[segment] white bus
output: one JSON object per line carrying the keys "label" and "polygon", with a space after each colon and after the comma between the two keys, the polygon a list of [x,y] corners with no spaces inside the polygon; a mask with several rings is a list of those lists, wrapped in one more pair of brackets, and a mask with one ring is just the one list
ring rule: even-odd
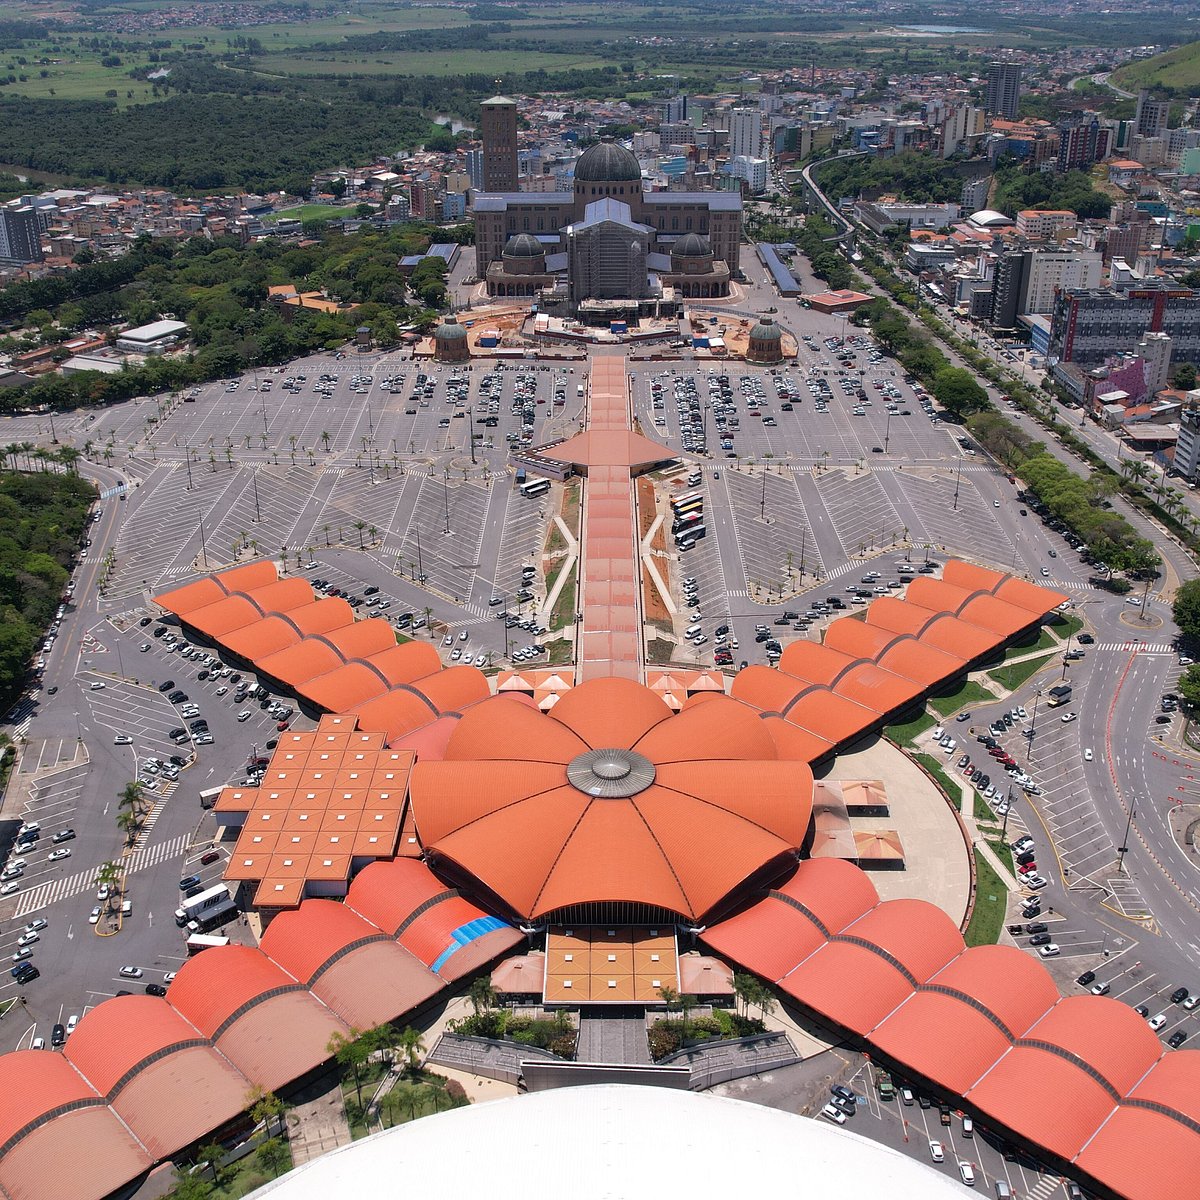
{"label": "white bus", "polygon": [[228,946],[231,942],[227,936],[202,934],[193,934],[186,939],[186,949],[189,957],[208,949],[221,946]]}
{"label": "white bus", "polygon": [[543,478],[538,478],[525,483],[520,486],[520,494],[526,498],[531,498],[548,492],[550,488],[550,480]]}

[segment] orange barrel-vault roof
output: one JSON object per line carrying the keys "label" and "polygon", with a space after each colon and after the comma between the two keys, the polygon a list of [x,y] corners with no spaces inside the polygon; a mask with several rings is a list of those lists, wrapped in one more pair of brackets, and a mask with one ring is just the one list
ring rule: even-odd
{"label": "orange barrel-vault roof", "polygon": [[432,644],[415,640],[390,646],[369,656],[367,661],[384,675],[390,686],[413,683],[417,680],[440,671],[442,666],[437,650]]}
{"label": "orange barrel-vault roof", "polygon": [[239,595],[226,596],[211,605],[195,609],[184,615],[181,619],[207,637],[214,640],[223,640],[227,634],[263,620],[263,615],[246,596]]}
{"label": "orange barrel-vault roof", "polygon": [[873,627],[919,637],[923,630],[939,615],[940,611],[924,608],[908,600],[890,596],[884,596],[873,601],[866,611],[866,624]]}
{"label": "orange barrel-vault roof", "polygon": [[156,602],[160,607],[181,617],[185,616],[192,611],[215,603],[226,596],[228,592],[214,577],[208,576],[162,594],[156,597]]}
{"label": "orange barrel-vault roof", "polygon": [[1196,1078],[1200,1078],[1200,1050],[1178,1050],[1161,1058],[1129,1093],[1129,1099],[1149,1104],[1162,1105],[1182,1114],[1191,1121],[1200,1124],[1200,1092],[1195,1085]]}
{"label": "orange barrel-vault roof", "polygon": [[442,759],[449,739],[460,718],[455,713],[437,718],[432,723],[402,735],[389,744],[394,748],[401,748],[413,750],[421,760],[434,761]]}
{"label": "orange barrel-vault roof", "polygon": [[1110,997],[1080,995],[1062,998],[1025,1036],[1025,1040],[1055,1046],[1086,1064],[1107,1081],[1120,1096],[1127,1095],[1164,1054],[1162,1043],[1146,1022],[1127,1005]]}
{"label": "orange barrel-vault roof", "polygon": [[340,713],[350,711],[388,691],[389,687],[381,672],[365,662],[355,660],[345,664],[300,685],[296,691],[316,707],[328,712]]}
{"label": "orange barrel-vault roof", "polygon": [[966,667],[963,661],[945,652],[928,645],[923,645],[913,637],[902,635],[886,650],[880,655],[878,662],[880,666],[894,673],[915,681],[927,688],[943,683],[961,674]]}
{"label": "orange barrel-vault roof", "polygon": [[317,637],[307,637],[294,646],[263,658],[254,660],[258,671],[293,688],[342,665],[344,660],[334,648],[321,639],[325,634]]}
{"label": "orange barrel-vault roof", "polygon": [[1196,1163],[1200,1155],[1200,1135],[1192,1128],[1154,1110],[1121,1105],[1075,1158],[1077,1167],[1112,1190],[1114,1194],[1137,1200],[1177,1200],[1181,1197],[1194,1195],[1196,1186]]}
{"label": "orange barrel-vault roof", "polygon": [[756,663],[738,672],[732,683],[731,696],[766,713],[780,713],[799,695],[813,686],[807,680]]}
{"label": "orange barrel-vault roof", "polygon": [[781,759],[815,763],[832,752],[833,744],[808,731],[801,729],[778,716],[763,714],[763,723],[775,744],[776,756]]}
{"label": "orange barrel-vault roof", "polygon": [[852,667],[834,684],[834,691],[839,695],[882,715],[896,713],[924,695],[925,685],[891,672],[869,661]]}
{"label": "orange barrel-vault roof", "polygon": [[436,719],[439,714],[433,704],[410,687],[397,687],[358,705],[352,710],[361,729],[382,733],[386,742],[390,742],[404,734],[420,728]]}
{"label": "orange barrel-vault roof", "polygon": [[755,973],[772,982],[781,978],[812,953],[827,942],[827,936],[808,913],[790,904],[776,892],[763,900],[709,928],[704,935],[704,942],[719,954],[726,955],[735,961],[752,967]]}
{"label": "orange barrel-vault roof", "polygon": [[987,945],[968,948],[933,979],[929,985],[964,995],[994,1016],[1014,1039],[1023,1037],[1061,998],[1054,981],[1042,963],[1014,946],[1004,945]]}
{"label": "orange barrel-vault roof", "polygon": [[212,1039],[218,1048],[247,1077],[266,1089],[276,1089],[329,1059],[327,1045],[333,1033],[347,1034],[348,1026],[260,950],[242,946],[215,947],[185,962],[168,990],[168,1001]]}
{"label": "orange barrel-vault roof", "polygon": [[458,664],[425,676],[409,685],[413,691],[428,700],[437,713],[460,712],[490,697],[490,691],[487,678],[482,671],[472,665]]}
{"label": "orange barrel-vault roof", "polygon": [[354,611],[344,598],[331,596],[318,599],[314,603],[290,610],[286,616],[300,631],[303,636],[310,636],[327,633],[354,622]]}
{"label": "orange barrel-vault roof", "polygon": [[990,595],[982,595],[969,600],[959,614],[962,620],[992,631],[998,635],[997,640],[1010,638],[1038,621],[1039,617],[1025,609],[1009,604]]}
{"label": "orange barrel-vault roof", "polygon": [[350,885],[345,902],[347,906],[394,938],[401,927],[421,906],[438,896],[451,896],[456,894],[440,882],[423,862],[412,859],[397,859],[393,861],[372,863],[359,872]]}
{"label": "orange barrel-vault roof", "polygon": [[[220,1127],[244,1110],[250,1081],[212,1048],[210,1042],[165,1000],[145,995],[116,997],[93,1008],[82,1019],[62,1053],[107,1096],[112,1107],[156,1160],[163,1158],[194,1142],[199,1134]],[[180,1103],[179,1090],[186,1080],[187,1103]]]}
{"label": "orange barrel-vault roof", "polygon": [[961,616],[961,609],[974,595],[983,594],[979,589],[955,587],[943,581],[926,577],[922,577],[912,581],[908,586],[906,598],[921,607]]}
{"label": "orange barrel-vault roof", "polygon": [[279,578],[277,565],[273,559],[262,558],[218,573],[216,577],[220,583],[228,592],[249,591],[273,582]]}
{"label": "orange barrel-vault roof", "polygon": [[277,652],[298,643],[302,635],[288,619],[279,615],[272,615],[223,636],[221,640],[225,651],[242,659],[251,660]]}
{"label": "orange barrel-vault roof", "polygon": [[1009,576],[1005,572],[987,568],[960,559],[948,559],[943,567],[942,576],[945,582],[953,586],[973,591],[982,590],[992,592]]}
{"label": "orange barrel-vault roof", "polygon": [[1028,610],[1039,617],[1065,602],[1068,597],[1056,590],[1043,587],[1018,578],[1010,578],[999,584],[994,593],[997,598]]}
{"label": "orange barrel-vault roof", "polygon": [[865,620],[854,617],[842,617],[833,621],[826,631],[824,644],[832,650],[836,650],[852,659],[876,660],[881,653],[902,635],[868,624]]}
{"label": "orange barrel-vault roof", "polygon": [[963,1098],[1002,1127],[1070,1162],[1117,1108],[1118,1100],[1100,1081],[1069,1057],[1021,1042],[1008,1052]]}
{"label": "orange barrel-vault roof", "polygon": [[936,984],[917,991],[870,1033],[871,1042],[888,1057],[919,1076],[929,1080],[957,1095],[961,1095],[974,1085],[1012,1046],[1012,1041],[999,1024],[960,995],[936,990]]}
{"label": "orange barrel-vault roof", "polygon": [[150,1168],[154,1162],[113,1111],[63,1056],[30,1049],[0,1055],[0,1094],[5,1098],[0,1108],[0,1186],[11,1200],[43,1200],[48,1196],[62,1196],[77,1200],[101,1200]]}
{"label": "orange barrel-vault roof", "polygon": [[871,943],[895,960],[920,984],[924,983],[964,951],[965,945],[959,929],[942,909],[922,899],[905,898],[884,901],[842,931],[842,935]]}
{"label": "orange barrel-vault roof", "polygon": [[344,660],[364,658],[397,645],[395,632],[387,622],[379,618],[368,618],[328,631],[323,637],[338,650]]}
{"label": "orange barrel-vault roof", "polygon": [[830,690],[820,689],[800,695],[783,713],[784,718],[834,744],[843,744],[879,724],[879,714]]}
{"label": "orange barrel-vault roof", "polygon": [[413,915],[402,927],[398,940],[400,945],[431,970],[436,969],[441,977],[448,980],[460,978],[522,940],[524,936],[510,926],[488,917],[473,904],[458,895],[451,895]]}
{"label": "orange barrel-vault roof", "polygon": [[949,615],[943,615],[935,618],[920,635],[918,640],[924,645],[930,645],[966,662],[972,662],[994,651],[1003,639],[991,631]]}
{"label": "orange barrel-vault roof", "polygon": [[835,940],[828,943],[806,958],[780,980],[778,986],[791,996],[841,1026],[863,1037],[878,1025],[883,1018],[911,996],[915,989],[911,981],[901,970],[875,951],[851,941]]}
{"label": "orange barrel-vault roof", "polygon": [[816,642],[800,639],[785,647],[779,663],[780,670],[815,684],[831,686],[836,679],[861,656],[843,653],[834,647]]}
{"label": "orange barrel-vault roof", "polygon": [[309,582],[305,578],[293,576],[277,579],[267,584],[248,589],[239,589],[251,598],[257,607],[265,613],[282,613],[311,604],[316,600],[316,596]]}
{"label": "orange barrel-vault roof", "polygon": [[373,1028],[419,1006],[445,986],[421,962],[376,926],[339,902],[317,899],[306,900],[298,910],[279,914],[267,929],[262,942],[262,951],[290,972],[307,981],[314,994],[354,1028]]}
{"label": "orange barrel-vault roof", "polygon": [[830,935],[839,933],[879,903],[878,893],[867,874],[848,862],[831,860],[808,860],[801,862],[793,876],[775,889],[776,893],[800,905],[813,915]]}

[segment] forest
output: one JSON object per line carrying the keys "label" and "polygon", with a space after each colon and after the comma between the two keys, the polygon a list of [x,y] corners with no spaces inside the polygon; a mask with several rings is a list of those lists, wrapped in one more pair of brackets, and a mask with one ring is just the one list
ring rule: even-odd
{"label": "forest", "polygon": [[[352,235],[330,232],[316,242],[299,246],[267,240],[242,249],[233,239],[176,243],[143,239],[122,259],[85,267],[68,275],[14,285],[0,295],[10,317],[19,316],[42,333],[42,344],[55,345],[74,332],[121,321],[141,325],[169,311],[188,323],[194,349],[185,357],[150,358],[144,365],[112,374],[43,375],[29,389],[0,389],[0,412],[43,406],[104,405],[137,396],[181,389],[200,381],[226,377],[249,367],[277,364],[321,348],[333,348],[347,341],[360,324],[370,328],[377,345],[395,344],[401,326],[428,327],[445,301],[442,259],[420,264],[407,290],[395,267],[399,257],[426,250],[435,233],[434,228],[415,224],[387,230],[364,227]],[[269,286],[288,283],[360,306],[340,315],[301,309],[289,323],[267,299]],[[439,241],[469,238],[469,229],[435,230]],[[8,350],[23,348],[11,337],[0,342]]]}
{"label": "forest", "polygon": [[0,708],[7,712],[22,686],[35,650],[50,623],[70,574],[71,567],[80,545],[88,510],[96,494],[91,485],[74,473],[35,469],[28,455],[33,447],[0,447],[7,469],[0,471]]}

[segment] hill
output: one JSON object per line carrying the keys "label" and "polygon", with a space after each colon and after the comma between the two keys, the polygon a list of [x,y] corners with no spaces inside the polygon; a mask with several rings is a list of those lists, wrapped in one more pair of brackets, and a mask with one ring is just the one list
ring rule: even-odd
{"label": "hill", "polygon": [[1193,41],[1159,55],[1132,63],[1113,73],[1112,81],[1124,90],[1135,91],[1139,88],[1160,86],[1169,89],[1181,97],[1200,89],[1200,41]]}

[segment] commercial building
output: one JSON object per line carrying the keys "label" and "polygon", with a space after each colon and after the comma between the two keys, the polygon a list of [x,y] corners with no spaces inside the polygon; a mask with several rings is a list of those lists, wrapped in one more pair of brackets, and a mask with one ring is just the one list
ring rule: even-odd
{"label": "commercial building", "polygon": [[960,207],[962,212],[973,212],[982,209],[986,206],[992,181],[992,175],[985,175],[974,179],[966,180],[963,184],[960,196]]}
{"label": "commercial building", "polygon": [[1021,64],[1009,61],[992,61],[988,68],[986,100],[986,109],[989,115],[998,116],[1014,122],[1018,117],[1022,71]]}
{"label": "commercial building", "polygon": [[1195,482],[1200,474],[1200,390],[1188,393],[1188,401],[1180,413],[1179,432],[1172,466],[1175,472],[1190,482]]}
{"label": "commercial building", "polygon": [[12,264],[24,264],[43,261],[44,256],[41,244],[42,225],[37,210],[31,206],[15,203],[0,206],[0,262]]}
{"label": "commercial building", "polygon": [[1131,352],[1148,333],[1161,332],[1171,337],[1171,363],[1200,361],[1200,295],[1191,289],[1156,285],[1132,287],[1125,291],[1103,290],[1070,291],[1059,294],[1053,309],[1050,352],[1062,362],[1089,366],[1099,364],[1114,353]]}
{"label": "commercial building", "polygon": [[518,192],[517,107],[515,101],[503,96],[495,96],[481,103],[481,134],[483,146],[483,190],[490,192]]}
{"label": "commercial building", "polygon": [[769,182],[769,163],[765,159],[740,156],[730,161],[729,170],[730,176],[744,182],[748,191],[756,195],[765,191]]}
{"label": "commercial building", "polygon": [[149,355],[160,354],[176,345],[187,330],[187,323],[171,320],[161,320],[146,325],[126,330],[118,336],[116,346],[118,350]]}
{"label": "commercial building", "polygon": [[938,231],[946,228],[959,218],[960,210],[956,203],[910,203],[890,202],[857,203],[855,214],[860,221],[877,234],[900,225],[908,225],[912,231],[923,230]]}
{"label": "commercial building", "polygon": [[1078,218],[1076,213],[1070,210],[1039,210],[1031,209],[1018,211],[1016,222],[1017,231],[1022,236],[1032,241],[1051,239],[1062,233],[1074,233],[1078,226]]}

